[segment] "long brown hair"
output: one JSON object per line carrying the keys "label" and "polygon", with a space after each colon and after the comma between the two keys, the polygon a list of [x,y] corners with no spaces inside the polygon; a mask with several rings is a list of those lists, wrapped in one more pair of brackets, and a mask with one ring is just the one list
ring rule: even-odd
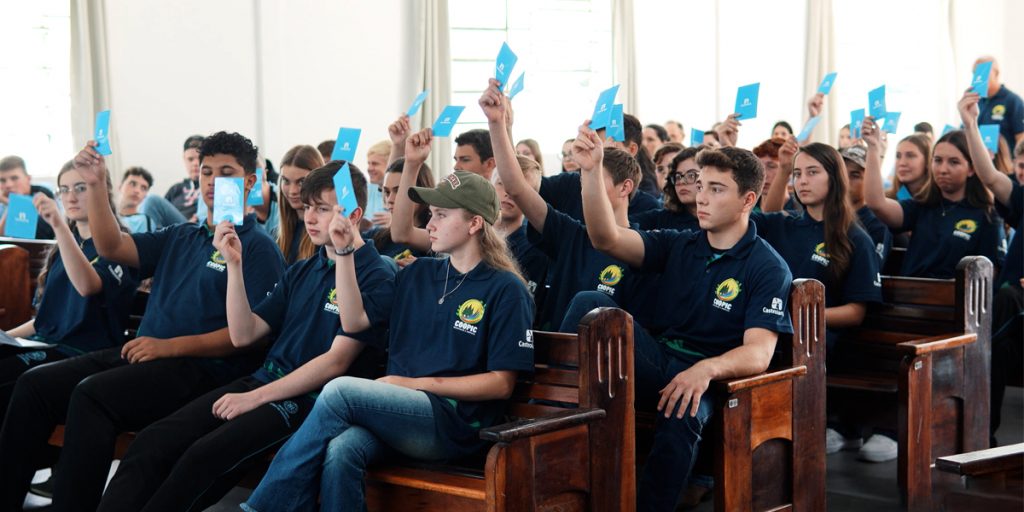
{"label": "long brown hair", "polygon": [[[914,145],[922,155],[924,162],[924,171],[925,183],[919,193],[922,193],[933,185],[932,176],[932,162],[931,139],[926,135],[922,133],[914,133],[900,140],[898,144],[908,142]],[[895,200],[902,185],[894,174],[889,190],[886,192],[886,196]]]}
{"label": "long brown hair", "polygon": [[[498,233],[491,224],[484,221],[483,227],[479,233],[478,242],[480,246],[481,259],[489,266],[498,270],[513,273],[524,285],[528,282],[523,276],[518,264],[509,251],[505,238]],[[463,210],[466,220],[470,219],[476,215],[467,210]]]}
{"label": "long brown hair", "polygon": [[[965,198],[970,206],[982,210],[990,220],[993,209],[993,198],[976,173],[967,177],[965,185]],[[965,134],[962,130],[955,130],[944,134],[935,144],[936,148],[939,144],[948,143],[955,147],[961,154],[972,170],[974,169]],[[942,198],[942,192],[933,178],[929,184],[928,188],[914,198],[920,203],[933,207],[940,205]]]}
{"label": "long brown hair", "polygon": [[[287,258],[294,237],[301,236],[297,260],[305,259],[314,255],[316,251],[315,245],[304,230],[299,233],[295,233],[295,224],[301,217],[301,213],[292,208],[284,194],[280,190],[278,203],[280,218],[280,223],[277,242],[282,253]],[[311,145],[297,145],[286,152],[280,163],[280,167],[290,166],[312,171],[323,166],[324,162],[320,152]]]}
{"label": "long brown hair", "polygon": [[[428,165],[425,163],[420,167],[415,186],[426,188],[435,188],[435,182],[432,171]],[[429,208],[424,205],[419,203],[415,203],[415,209],[414,226],[420,228],[425,228],[426,225],[430,218]],[[373,237],[374,246],[379,250],[385,247],[391,240],[391,231],[390,226],[377,230]],[[386,173],[402,173],[404,166],[404,157],[400,157],[389,164]]]}
{"label": "long brown hair", "polygon": [[800,149],[799,153],[805,153],[819,163],[828,175],[828,189],[823,204],[824,240],[829,262],[828,269],[829,282],[825,286],[840,286],[850,266],[854,247],[849,236],[849,231],[857,225],[856,215],[849,200],[848,191],[849,187],[847,173],[844,160],[836,149],[829,145],[821,143],[812,143]]}

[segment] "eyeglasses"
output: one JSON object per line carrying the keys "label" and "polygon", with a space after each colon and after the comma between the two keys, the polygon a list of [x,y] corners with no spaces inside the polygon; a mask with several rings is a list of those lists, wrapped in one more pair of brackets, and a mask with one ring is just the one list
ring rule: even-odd
{"label": "eyeglasses", "polygon": [[691,170],[685,173],[675,172],[670,173],[666,180],[673,185],[679,184],[690,185],[695,184],[699,177],[699,172]]}
{"label": "eyeglasses", "polygon": [[567,152],[561,152],[563,153],[559,153],[561,158],[564,160],[572,157],[572,153],[571,152],[565,153]]}
{"label": "eyeglasses", "polygon": [[82,183],[78,183],[71,188],[65,186],[61,186],[57,189],[60,195],[65,196],[73,192],[75,196],[79,196],[87,192],[88,188],[86,184]]}

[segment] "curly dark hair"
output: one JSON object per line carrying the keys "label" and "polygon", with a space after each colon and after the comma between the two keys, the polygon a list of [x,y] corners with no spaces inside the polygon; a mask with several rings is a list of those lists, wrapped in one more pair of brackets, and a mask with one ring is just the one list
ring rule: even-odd
{"label": "curly dark hair", "polygon": [[219,154],[232,155],[243,168],[246,174],[251,174],[255,172],[258,165],[258,149],[249,138],[235,132],[220,131],[209,136],[204,139],[199,149],[200,162],[207,157]]}

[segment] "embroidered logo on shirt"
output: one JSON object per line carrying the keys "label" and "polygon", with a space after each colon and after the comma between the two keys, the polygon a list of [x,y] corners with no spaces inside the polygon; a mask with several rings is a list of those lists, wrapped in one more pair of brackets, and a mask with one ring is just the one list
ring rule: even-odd
{"label": "embroidered logo on shirt", "polygon": [[613,296],[615,293],[615,286],[620,282],[623,276],[623,268],[617,265],[608,265],[598,276],[600,283],[597,288],[597,290]]}
{"label": "embroidered logo on shirt", "polygon": [[815,262],[820,264],[823,266],[828,266],[829,262],[828,258],[828,254],[825,250],[825,243],[821,242],[815,246],[814,253],[811,258]]}
{"label": "embroidered logo on shirt", "polygon": [[216,270],[220,272],[224,272],[226,268],[225,266],[226,260],[222,254],[216,249],[210,256],[210,260],[206,264],[207,267]]}
{"label": "embroidered logo on shirt", "polygon": [[485,311],[485,304],[481,301],[477,299],[468,299],[459,306],[456,311],[457,320],[455,322],[453,327],[458,330],[471,334],[477,334],[477,329],[476,325],[483,319]]}
{"label": "embroidered logo on shirt", "polygon": [[525,341],[519,341],[517,345],[521,348],[525,348],[532,349],[534,348],[533,335],[533,331],[527,328],[525,335]]}
{"label": "embroidered logo on shirt", "polygon": [[113,277],[116,279],[119,285],[122,283],[123,273],[123,268],[119,265],[108,265],[108,269]]}
{"label": "embroidered logo on shirt", "polygon": [[784,316],[783,307],[783,302],[781,298],[772,298],[771,308],[762,308],[763,313],[776,315],[782,317],[780,316]]}
{"label": "embroidered logo on shirt", "polygon": [[714,306],[725,311],[731,311],[732,304],[729,304],[741,293],[741,283],[733,278],[728,278],[720,283],[715,290],[716,297],[713,301]]}
{"label": "embroidered logo on shirt", "polygon": [[336,314],[340,314],[339,309],[337,302],[337,293],[335,288],[331,288],[328,294],[327,299],[324,305],[323,309],[328,312]]}
{"label": "embroidered logo on shirt", "polygon": [[881,277],[880,273],[876,273],[876,277],[873,282],[873,286],[880,288],[881,288],[882,283],[881,282]]}
{"label": "embroidered logo on shirt", "polygon": [[991,117],[993,121],[1002,121],[1004,118],[1006,109],[1005,105],[999,104],[1000,105],[995,105],[992,109]]}
{"label": "embroidered logo on shirt", "polygon": [[977,222],[971,219],[963,219],[955,223],[953,235],[968,241],[971,239],[971,234],[975,232],[977,228]]}

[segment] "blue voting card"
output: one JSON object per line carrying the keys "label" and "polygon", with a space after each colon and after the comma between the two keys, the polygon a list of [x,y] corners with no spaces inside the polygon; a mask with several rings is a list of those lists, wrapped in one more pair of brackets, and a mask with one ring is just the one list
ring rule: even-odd
{"label": "blue voting card", "polygon": [[264,204],[262,191],[263,177],[263,169],[257,168],[255,173],[256,177],[255,183],[247,196],[246,205],[249,206],[260,206]]}
{"label": "blue voting card", "polygon": [[465,107],[463,106],[454,106],[450,105],[445,107],[432,126],[433,135],[437,137],[448,137],[451,133]]}
{"label": "blue voting card", "polygon": [[998,153],[999,130],[1000,124],[984,124],[979,126],[979,131],[986,148],[990,150],[993,154]]}
{"label": "blue voting card", "polygon": [[946,124],[943,129],[943,130],[940,135],[940,137],[945,135],[950,132],[955,130],[957,129],[953,126],[948,124]]}
{"label": "blue voting card", "polygon": [[869,104],[869,114],[874,118],[876,122],[881,122],[884,120],[886,113],[886,95],[885,86],[883,85],[870,91],[868,96]]}
{"label": "blue voting card", "polygon": [[7,220],[4,235],[12,238],[34,239],[36,236],[36,231],[38,220],[38,213],[33,204],[31,195],[10,194],[7,212]]}
{"label": "blue voting card", "polygon": [[350,215],[358,206],[352,181],[351,172],[348,163],[345,163],[337,172],[334,176],[333,181],[337,198],[338,204],[342,209],[344,215]]}
{"label": "blue voting card", "polygon": [[812,132],[820,120],[820,116],[816,116],[809,119],[801,131],[797,136],[798,142],[805,142],[810,136]]}
{"label": "blue voting card", "polygon": [[600,93],[594,110],[589,127],[594,130],[600,129],[608,126],[612,107],[614,103],[617,92],[620,86],[616,85]]}
{"label": "blue voting card", "polygon": [[421,106],[424,102],[429,93],[429,89],[427,89],[418,94],[409,108],[407,112],[407,116],[411,117],[415,115],[419,110]]}
{"label": "blue voting card", "polygon": [[244,218],[244,179],[239,177],[215,177],[213,223],[218,224],[222,221],[226,220],[236,225],[242,225]]}
{"label": "blue voting card", "polygon": [[107,156],[112,154],[109,139],[110,110],[105,110],[97,113],[94,138],[97,143],[96,150],[101,155]]}
{"label": "blue voting card", "polygon": [[886,113],[884,124],[882,127],[882,130],[888,133],[896,133],[898,126],[899,121],[901,114],[900,112],[893,112],[891,111]]}
{"label": "blue voting card", "polygon": [[856,139],[861,139],[861,129],[865,116],[865,109],[858,109],[851,112],[851,121],[850,128],[851,138]]}
{"label": "blue voting card", "polygon": [[361,133],[361,129],[355,128],[350,128],[340,127],[337,137],[331,156],[331,160],[342,160],[349,162],[353,160],[356,154],[357,147]]}
{"label": "blue voting card", "polygon": [[623,108],[623,104],[616,104],[612,106],[612,108],[609,123],[606,129],[606,137],[609,137],[618,142],[624,142],[625,138],[624,131]]}
{"label": "blue voting card", "polygon": [[837,72],[831,72],[826,75],[819,86],[818,92],[826,95],[829,94],[837,76]]}
{"label": "blue voting card", "polygon": [[518,58],[508,45],[506,41],[503,43],[496,60],[495,77],[502,86],[506,85]]}
{"label": "blue voting card", "polygon": [[757,108],[759,89],[759,83],[755,83],[739,87],[737,93],[735,108],[734,112],[740,115],[737,119],[754,119],[757,115]]}
{"label": "blue voting card", "polygon": [[509,99],[513,99],[517,94],[523,90],[524,86],[524,79],[525,73],[521,73],[512,85],[509,94]]}
{"label": "blue voting card", "polygon": [[972,92],[978,93],[983,98],[988,98],[988,84],[992,66],[992,62],[988,61],[977,65],[974,71],[971,84]]}
{"label": "blue voting card", "polygon": [[697,146],[704,143],[704,130],[699,130],[695,128],[691,128],[691,141],[690,146]]}

